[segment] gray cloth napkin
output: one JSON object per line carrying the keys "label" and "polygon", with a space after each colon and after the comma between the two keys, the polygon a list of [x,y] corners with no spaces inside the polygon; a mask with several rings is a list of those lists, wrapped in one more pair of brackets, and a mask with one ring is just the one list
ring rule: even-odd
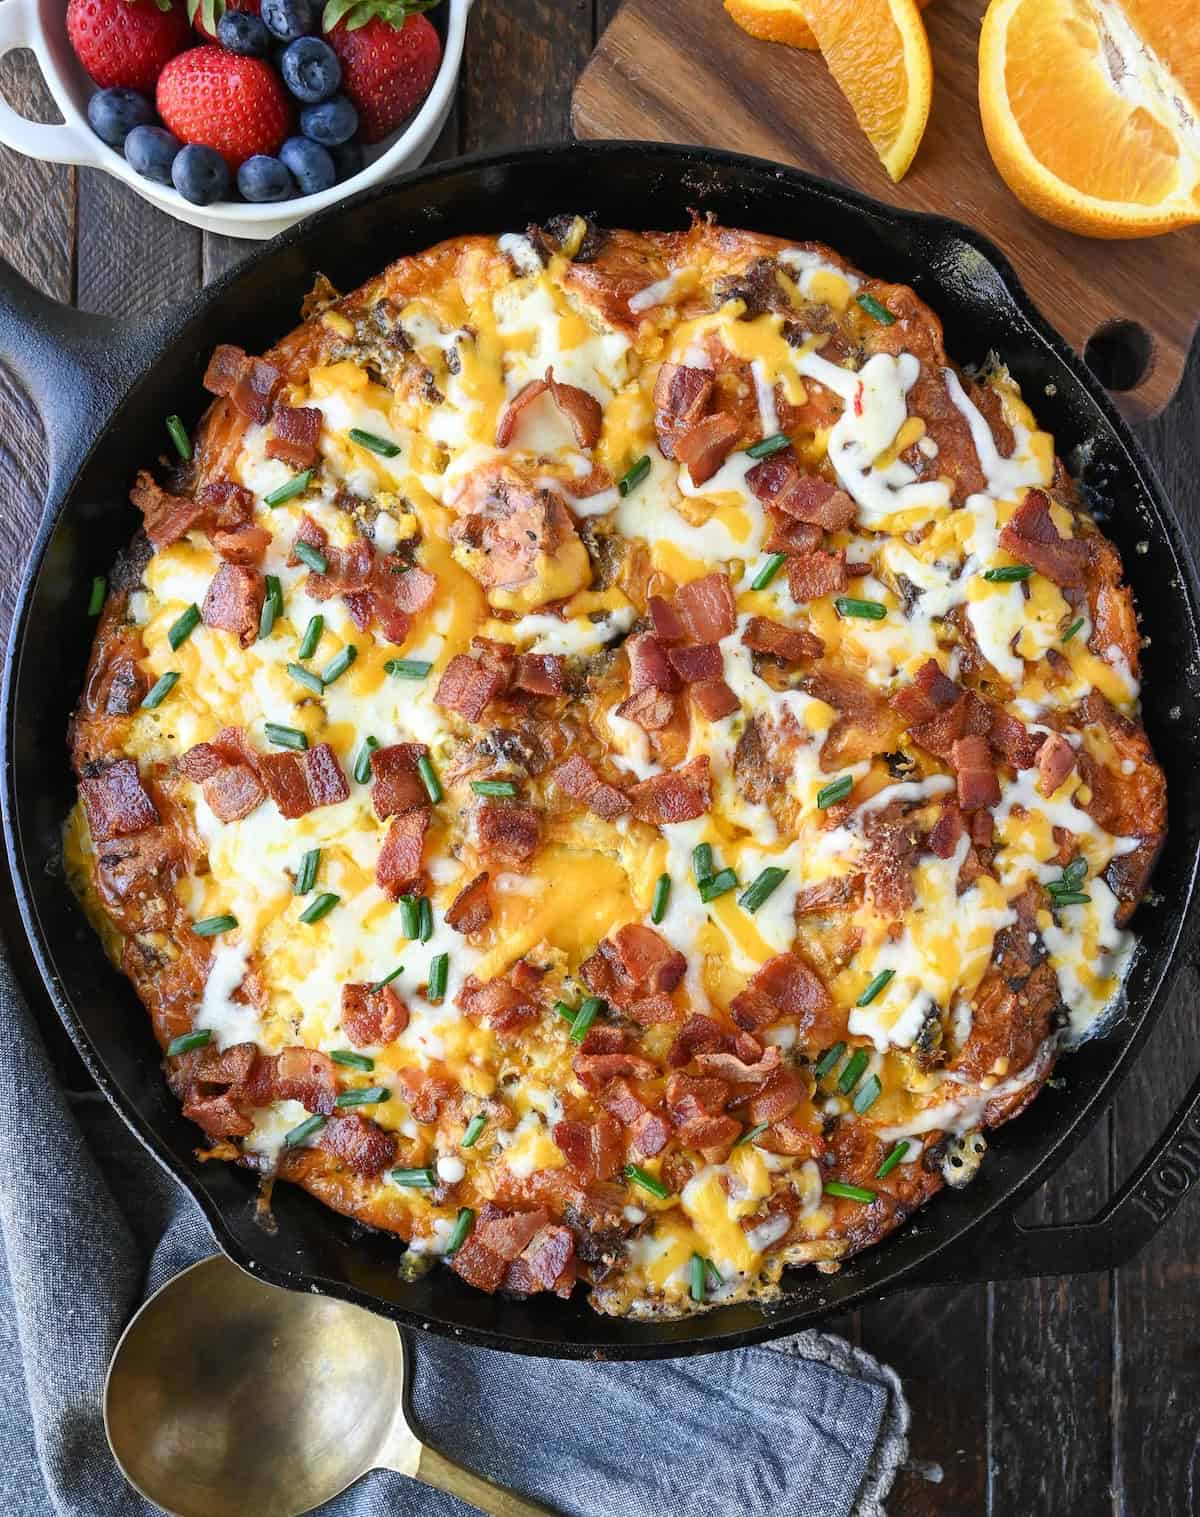
{"label": "gray cloth napkin", "polygon": [[[877,1517],[907,1447],[908,1410],[896,1374],[838,1338],[808,1331],[770,1346],[666,1362],[581,1364],[517,1357],[424,1337],[418,1342],[414,1403],[424,1436],[455,1459],[571,1517]],[[10,1067],[9,1099],[0,1104],[0,1350],[9,1369],[0,1379],[0,1509],[9,1517],[142,1517],[158,1511],[126,1485],[107,1449],[99,1407],[105,1372],[118,1336],[142,1299],[186,1266],[215,1251],[213,1240],[196,1206],[146,1154],[99,1094],[71,1097],[60,1091],[33,1019],[0,956],[0,1036]],[[393,1472],[375,1472],[320,1510],[328,1517],[462,1517],[471,1510],[457,1500]]]}

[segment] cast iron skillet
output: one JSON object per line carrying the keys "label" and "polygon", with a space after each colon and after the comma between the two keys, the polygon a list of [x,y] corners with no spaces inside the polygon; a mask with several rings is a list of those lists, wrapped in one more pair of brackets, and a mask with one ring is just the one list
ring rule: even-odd
{"label": "cast iron skillet", "polygon": [[[1129,1258],[1178,1203],[1200,1168],[1200,1081],[1151,1156],[1098,1220],[1080,1227],[1023,1229],[1013,1208],[1073,1147],[1130,1066],[1160,1005],[1164,980],[1195,917],[1192,904],[1200,810],[1184,805],[1194,778],[1185,736],[1198,731],[1196,581],[1175,522],[1145,461],[1099,385],[1029,304],[1007,262],[987,240],[953,222],[897,211],[767,162],[714,152],[631,142],[526,150],[439,166],[358,197],[293,229],[183,307],[142,326],[82,316],[44,299],[9,270],[0,277],[0,337],[5,355],[39,402],[50,444],[51,474],[45,516],[22,581],[4,685],[4,825],[23,917],[48,991],[96,1081],[141,1141],[198,1201],[221,1247],[239,1264],[275,1284],[345,1297],[410,1325],[507,1350],[554,1356],[662,1357],[736,1346],[787,1333],[851,1304],[907,1285],[1108,1267]],[[1122,551],[1150,640],[1145,659],[1146,723],[1174,795],[1171,835],[1154,880],[1157,900],[1138,911],[1141,945],[1123,1013],[1069,1061],[1024,1117],[998,1131],[975,1185],[941,1195],[907,1227],[831,1276],[793,1271],[781,1302],[768,1313],[736,1305],[681,1323],[639,1324],[596,1316],[581,1299],[520,1302],[479,1294],[442,1269],[413,1284],[400,1281],[396,1240],[369,1234],[288,1185],[275,1190],[275,1232],[255,1222],[253,1176],[194,1158],[197,1135],[168,1091],[143,1007],[105,959],[62,877],[59,828],[74,794],[63,741],[93,632],[86,610],[92,575],[104,573],[139,522],[126,497],[134,470],[164,447],[163,417],[176,411],[192,424],[207,401],[199,380],[213,345],[226,340],[258,352],[291,328],[318,270],[348,290],[395,258],[456,234],[518,229],[559,212],[587,209],[609,226],[681,227],[692,208],[714,213],[728,225],[827,242],[873,274],[912,284],[945,320],[947,349],[962,364],[996,351],[1006,361]]]}

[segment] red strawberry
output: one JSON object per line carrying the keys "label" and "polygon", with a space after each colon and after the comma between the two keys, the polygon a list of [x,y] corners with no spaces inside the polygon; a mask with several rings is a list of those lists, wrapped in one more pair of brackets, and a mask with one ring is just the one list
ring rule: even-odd
{"label": "red strawberry", "polygon": [[260,14],[262,0],[187,0],[187,10],[189,18],[196,31],[209,42],[216,42],[216,25],[227,11],[236,11],[256,15]]}
{"label": "red strawberry", "polygon": [[424,15],[414,13],[427,7],[418,0],[329,0],[324,13],[324,30],[343,67],[343,88],[359,111],[361,141],[371,145],[393,132],[418,110],[432,86],[441,62],[441,42],[435,29]]}
{"label": "red strawberry", "polygon": [[209,45],[192,48],[170,60],[159,77],[156,98],[157,109],[166,126],[184,142],[210,146],[223,155],[234,173],[244,160],[256,154],[275,155],[290,131],[292,115],[289,99],[278,75],[266,61],[232,54],[219,47]]}
{"label": "red strawberry", "polygon": [[66,17],[69,41],[81,65],[100,88],[125,87],[152,98],[158,76],[169,59],[190,43],[191,33],[181,0],[69,0]]}

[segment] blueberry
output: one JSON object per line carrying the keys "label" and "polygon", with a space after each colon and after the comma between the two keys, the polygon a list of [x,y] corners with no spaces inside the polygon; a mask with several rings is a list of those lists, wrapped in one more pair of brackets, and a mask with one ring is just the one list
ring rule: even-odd
{"label": "blueberry", "polygon": [[276,38],[289,42],[314,32],[317,20],[315,9],[310,0],[262,0],[261,17],[267,28]]}
{"label": "blueberry", "polygon": [[136,127],[148,124],[155,120],[155,110],[145,97],[128,88],[111,88],[98,91],[89,98],[87,109],[88,120],[94,132],[111,147],[121,150],[129,133]]}
{"label": "blueberry", "polygon": [[237,185],[240,192],[247,201],[258,203],[283,201],[295,195],[295,185],[288,170],[279,158],[263,155],[255,155],[243,162],[238,171]]}
{"label": "blueberry", "polygon": [[242,56],[257,57],[266,57],[270,48],[271,38],[267,28],[259,16],[241,12],[227,11],[217,24],[217,41],[228,51]]}
{"label": "blueberry", "polygon": [[157,126],[142,125],[134,128],[127,137],[124,144],[125,156],[131,167],[141,176],[164,185],[172,184],[172,164],[181,147],[179,140],[167,130]]}
{"label": "blueberry", "polygon": [[303,137],[292,137],[283,144],[279,156],[298,186],[301,195],[314,194],[329,188],[336,182],[336,168],[330,152],[316,143]]}
{"label": "blueberry", "polygon": [[184,198],[193,204],[203,206],[230,195],[230,173],[224,158],[213,149],[203,145],[189,144],[178,153],[172,165],[171,175],[174,186]]}
{"label": "blueberry", "polygon": [[280,69],[286,87],[299,100],[307,104],[315,104],[327,99],[335,93],[341,82],[341,66],[337,55],[327,43],[315,37],[302,37],[288,45],[281,58]]}
{"label": "blueberry", "polygon": [[338,182],[340,183],[356,175],[364,168],[365,160],[362,145],[354,140],[329,149],[336,167]]}
{"label": "blueberry", "polygon": [[307,107],[301,112],[300,125],[303,134],[324,147],[341,146],[354,136],[358,128],[358,112],[345,95],[338,95],[321,103]]}

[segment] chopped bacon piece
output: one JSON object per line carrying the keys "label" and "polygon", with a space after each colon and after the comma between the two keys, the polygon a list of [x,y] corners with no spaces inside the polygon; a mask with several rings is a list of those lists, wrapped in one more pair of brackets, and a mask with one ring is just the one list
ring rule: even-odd
{"label": "chopped bacon piece", "polygon": [[433,701],[444,709],[457,712],[468,721],[477,722],[490,702],[502,689],[505,682],[502,673],[484,667],[480,661],[465,654],[453,656],[443,672]]}
{"label": "chopped bacon piece", "polygon": [[800,471],[799,460],[790,446],[760,461],[746,472],[745,481],[748,488],[765,505],[777,505],[779,497],[787,492]]}
{"label": "chopped bacon piece", "polygon": [[662,596],[651,595],[647,603],[647,609],[650,616],[655,636],[663,643],[672,643],[682,641],[687,634],[681,617],[673,605]]}
{"label": "chopped bacon piece", "polygon": [[530,991],[513,982],[517,978],[515,965],[508,978],[499,977],[482,984],[469,975],[458,998],[458,1004],[471,1019],[483,1022],[497,1032],[504,1033],[520,1030],[538,1015],[538,1006],[530,997]]}
{"label": "chopped bacon piece", "polygon": [[972,814],[970,821],[970,831],[972,842],[976,848],[984,848],[992,846],[994,839],[994,820],[990,811],[985,809],[980,809]]}
{"label": "chopped bacon piece", "polygon": [[773,657],[787,663],[797,663],[818,658],[825,652],[825,645],[819,637],[807,630],[788,627],[771,619],[759,616],[752,616],[742,632],[742,643],[753,651]]}
{"label": "chopped bacon piece", "polygon": [[621,1077],[646,1080],[654,1078],[659,1072],[658,1066],[647,1058],[626,1052],[592,1054],[580,1053],[572,1060],[572,1068],[586,1089],[593,1093],[597,1093],[614,1078]]}
{"label": "chopped bacon piece", "polygon": [[671,1136],[671,1125],[661,1113],[647,1110],[632,1124],[629,1136],[629,1148],[632,1155],[637,1158],[646,1158],[655,1156],[666,1146]]}
{"label": "chopped bacon piece", "polygon": [[424,839],[429,822],[429,809],[411,810],[392,818],[376,864],[376,880],[381,889],[394,900],[405,894],[416,893],[422,882],[422,866]]}
{"label": "chopped bacon piece", "polygon": [[253,516],[254,508],[254,497],[248,489],[228,479],[217,479],[206,483],[197,492],[197,502],[204,507],[204,524],[207,530],[231,530],[249,523]]}
{"label": "chopped bacon piece", "polygon": [[418,762],[428,751],[426,745],[419,743],[401,743],[380,747],[371,756],[372,787],[372,802],[376,817],[382,820],[428,806],[429,797],[418,771]]}
{"label": "chopped bacon piece", "polygon": [[229,1092],[205,1096],[193,1086],[183,1101],[182,1114],[189,1120],[199,1125],[209,1137],[216,1140],[249,1135],[253,1130],[253,1122],[240,1111],[233,1096]]}
{"label": "chopped bacon piece", "polygon": [[159,822],[159,814],[151,798],[141,784],[137,764],[133,759],[123,758],[106,763],[95,772],[87,774],[79,783],[92,838],[97,843],[139,832]]}
{"label": "chopped bacon piece", "polygon": [[845,590],[847,583],[846,561],[844,548],[832,553],[817,551],[796,554],[788,559],[787,569],[790,593],[796,602],[805,603],[829,594],[840,593]]}
{"label": "chopped bacon piece", "polygon": [[673,690],[677,684],[667,650],[653,633],[639,633],[626,640],[625,647],[629,663],[629,691],[633,694],[648,688],[667,691]]}
{"label": "chopped bacon piece", "polygon": [[1032,768],[1038,761],[1038,755],[1046,739],[1044,734],[1032,733],[1020,719],[1003,710],[998,709],[993,712],[988,737],[990,747],[1017,770]]}
{"label": "chopped bacon piece", "polygon": [[699,682],[689,686],[689,694],[694,707],[709,721],[721,720],[740,709],[740,701],[723,677]]}
{"label": "chopped bacon piece", "polygon": [[929,659],[918,670],[911,683],[901,688],[891,697],[890,704],[912,727],[932,721],[942,711],[954,705],[963,693],[960,687],[943,672],[935,660]]}
{"label": "chopped bacon piece", "polygon": [[671,665],[682,680],[688,684],[704,681],[719,680],[723,675],[723,661],[720,647],[714,643],[678,647],[672,647],[667,654]]}
{"label": "chopped bacon piece", "polygon": [[770,1074],[750,1099],[746,1107],[746,1117],[751,1124],[773,1123],[790,1114],[807,1094],[804,1080],[797,1070],[789,1067],[781,1067]]}
{"label": "chopped bacon piece", "polygon": [[699,1076],[690,1075],[677,1071],[668,1078],[665,1090],[665,1098],[668,1111],[677,1124],[683,1124],[699,1116],[718,1116],[733,1097],[732,1086],[726,1081],[711,1075]]}
{"label": "chopped bacon piece", "polygon": [[281,460],[301,471],[316,464],[319,455],[317,447],[323,420],[323,413],[317,407],[295,407],[281,404],[276,407],[273,417],[273,435],[267,440],[265,451],[268,457]]}
{"label": "chopped bacon piece", "polygon": [[568,1296],[577,1278],[574,1256],[575,1240],[570,1228],[560,1224],[547,1224],[540,1228],[519,1256],[510,1263],[503,1281],[503,1290],[525,1295],[551,1289],[564,1298]]}
{"label": "chopped bacon piece", "polygon": [[356,1113],[336,1115],[323,1127],[315,1139],[317,1147],[343,1160],[355,1173],[364,1177],[376,1176],[396,1162],[398,1144],[394,1135],[385,1131],[376,1123]]}
{"label": "chopped bacon piece", "polygon": [[191,747],[177,759],[176,763],[179,770],[186,778],[196,783],[201,783],[215,774],[226,765],[226,759],[214,744],[203,742]]}
{"label": "chopped bacon piece", "polygon": [[792,953],[782,953],[770,959],[754,974],[746,988],[731,1003],[730,1012],[736,1025],[754,1033],[780,1018],[798,1018],[805,1026],[830,1009],[831,1002],[824,984],[817,974]]}
{"label": "chopped bacon piece", "polygon": [[490,804],[479,806],[476,816],[476,829],[479,848],[485,856],[498,862],[518,867],[528,863],[536,851],[540,836],[540,824],[538,813],[530,807]]}
{"label": "chopped bacon piece", "polygon": [[728,1149],[741,1133],[742,1125],[736,1118],[725,1116],[698,1116],[678,1127],[676,1137],[682,1146],[702,1151],[707,1157]]}
{"label": "chopped bacon piece", "polygon": [[256,765],[268,793],[286,818],[295,819],[318,807],[339,803],[349,796],[349,788],[336,756],[328,744],[322,743],[301,753],[270,753],[256,756]]}
{"label": "chopped bacon piece", "polygon": [[824,531],[831,532],[847,527],[854,520],[857,509],[856,503],[848,493],[820,477],[801,474],[786,491],[772,502],[775,508],[800,521],[818,526]]}
{"label": "chopped bacon piece", "polygon": [[370,582],[373,564],[373,549],[371,543],[363,537],[356,537],[347,548],[328,546],[321,549],[328,562],[328,571],[324,573],[310,570],[305,582],[305,590],[317,600],[326,600],[336,594],[348,596],[358,595],[366,590]]}
{"label": "chopped bacon piece", "polygon": [[553,1140],[566,1157],[569,1165],[585,1185],[609,1179],[621,1165],[624,1155],[624,1147],[620,1124],[613,1116],[604,1113],[591,1122],[568,1120],[558,1122],[553,1129]]}
{"label": "chopped bacon piece", "polygon": [[652,777],[633,786],[629,793],[635,816],[640,820],[660,825],[694,819],[706,813],[710,804],[709,758],[703,754],[680,767]]}
{"label": "chopped bacon piece", "polygon": [[715,643],[730,635],[736,627],[736,607],[732,589],[728,576],[720,572],[713,572],[688,582],[677,593],[675,600],[676,609],[691,640],[697,643]]}
{"label": "chopped bacon piece", "polygon": [[1058,733],[1051,733],[1043,742],[1037,758],[1039,792],[1046,797],[1052,796],[1074,768],[1076,763],[1075,750],[1066,738]]}
{"label": "chopped bacon piece", "polygon": [[263,1054],[258,1057],[246,1084],[247,1095],[254,1105],[267,1105],[275,1101],[292,1100],[299,1102],[309,1111],[329,1115],[333,1112],[336,1095],[334,1067],[329,1056],[319,1051],[300,1046],[288,1046],[273,1056]]}
{"label": "chopped bacon piece", "polygon": [[214,349],[202,380],[203,386],[212,394],[223,397],[229,396],[232,392],[247,356],[244,350],[233,345],[221,344]]}
{"label": "chopped bacon piece", "polygon": [[718,1051],[724,1043],[726,1035],[720,1024],[710,1017],[700,1014],[693,1014],[688,1017],[668,1052],[667,1061],[672,1068],[678,1068],[688,1063],[697,1052]]}
{"label": "chopped bacon piece", "polygon": [[402,611],[414,615],[425,609],[433,601],[438,581],[435,575],[415,565],[410,565],[395,555],[379,555],[375,557],[371,578],[371,591],[377,603],[381,598]]}
{"label": "chopped bacon piece", "polygon": [[558,788],[603,819],[610,820],[630,809],[630,801],[622,791],[602,780],[590,762],[577,753],[552,772],[551,777]]}
{"label": "chopped bacon piece", "polygon": [[614,975],[617,1001],[643,995],[669,994],[681,981],[686,971],[686,958],[652,928],[638,923],[628,923],[621,926],[611,937],[603,940],[597,949]]}
{"label": "chopped bacon piece", "polygon": [[547,392],[548,386],[546,379],[533,379],[528,382],[513,396],[507,402],[498,420],[495,442],[497,448],[503,449],[508,447],[512,441],[518,421],[525,410]]}
{"label": "chopped bacon piece", "polygon": [[779,1067],[782,1057],[780,1049],[773,1045],[763,1046],[747,1033],[739,1033],[737,1039],[745,1039],[755,1050],[752,1056],[745,1058],[740,1054],[750,1053],[750,1049],[702,1052],[695,1055],[695,1064],[702,1073],[735,1083],[764,1078]]}
{"label": "chopped bacon piece", "polygon": [[659,732],[669,725],[675,713],[675,697],[670,691],[648,687],[632,695],[615,708],[615,716],[634,722],[648,732]]}
{"label": "chopped bacon piece", "polygon": [[202,788],[204,799],[218,820],[226,823],[242,819],[256,809],[266,797],[266,790],[254,769],[244,764],[224,765],[204,780]]}
{"label": "chopped bacon piece", "polygon": [[466,935],[481,930],[492,918],[492,909],[488,891],[489,873],[485,871],[478,875],[459,892],[445,913],[445,920],[455,930]]}
{"label": "chopped bacon piece", "polygon": [[130,494],[130,500],[143,514],[146,534],[155,548],[162,549],[178,541],[189,531],[198,525],[205,514],[204,507],[193,499],[174,495],[164,490],[147,471],[139,471]]}
{"label": "chopped bacon piece", "polygon": [[970,734],[954,741],[952,745],[950,761],[956,772],[959,805],[966,811],[993,807],[999,803],[1001,796],[999,783],[994,770],[990,751],[986,739],[980,735]]}
{"label": "chopped bacon piece", "polygon": [[605,1086],[599,1096],[600,1103],[609,1113],[626,1126],[632,1126],[648,1109],[626,1078],[618,1077]]}
{"label": "chopped bacon piece", "polygon": [[264,576],[256,569],[224,562],[208,587],[201,610],[204,625],[232,632],[244,648],[249,646],[257,639],[265,593]]}
{"label": "chopped bacon piece", "polygon": [[725,412],[718,412],[699,420],[677,435],[674,441],[674,455],[687,469],[693,485],[700,486],[716,474],[733,448],[740,434],[741,424],[737,418]]}
{"label": "chopped bacon piece", "polygon": [[780,511],[768,507],[765,512],[771,528],[763,550],[769,553],[806,554],[820,547],[823,535],[820,527],[810,523],[803,522]]}
{"label": "chopped bacon piece", "polygon": [[571,426],[577,445],[583,449],[592,449],[600,438],[603,421],[603,409],[594,396],[582,388],[555,381],[552,368],[547,368],[545,379],[554,404]]}
{"label": "chopped bacon piece", "polygon": [[515,687],[536,695],[556,696],[566,692],[566,658],[560,655],[548,654],[523,654],[517,657],[513,683]]}
{"label": "chopped bacon piece", "polygon": [[986,736],[991,730],[992,714],[988,706],[971,690],[963,693],[953,705],[941,711],[931,720],[910,728],[910,737],[920,746],[949,763],[953,742],[964,736]]}
{"label": "chopped bacon piece", "polygon": [[[296,544],[303,544],[324,553],[328,545],[328,534],[306,511],[302,517],[293,541],[293,548],[286,563],[291,567],[298,566],[302,561],[294,551]],[[314,578],[318,589],[324,588],[325,576],[309,576]],[[329,586],[329,594],[334,593],[333,588]]]}
{"label": "chopped bacon piece", "polygon": [[624,1028],[613,1025],[608,1025],[601,1023],[590,1028],[585,1035],[580,1051],[586,1054],[601,1054],[622,1053],[627,1051],[628,1035]]}
{"label": "chopped bacon piece", "polygon": [[853,878],[848,876],[831,878],[804,888],[797,893],[793,914],[798,918],[805,915],[824,911],[828,908],[845,905],[851,900],[854,889]]}
{"label": "chopped bacon piece", "polygon": [[500,1288],[510,1267],[509,1263],[491,1250],[471,1233],[450,1260],[450,1267],[467,1283],[475,1289],[492,1295]]}
{"label": "chopped bacon piece", "polygon": [[283,377],[279,370],[261,358],[247,358],[243,363],[229,398],[240,413],[256,423],[265,424],[270,418],[273,402]]}
{"label": "chopped bacon piece", "polygon": [[212,534],[213,548],[226,562],[242,566],[251,566],[260,564],[272,540],[270,532],[261,527],[247,526],[228,531],[215,530]]}
{"label": "chopped bacon piece", "polygon": [[697,423],[706,411],[716,378],[712,370],[668,363],[660,365],[652,397],[656,408],[655,425],[662,454],[669,459],[675,457],[675,446],[679,436]]}
{"label": "chopped bacon piece", "polygon": [[531,585],[538,589],[544,560],[581,547],[572,518],[559,494],[544,485],[532,485],[502,463],[485,465],[470,474],[452,506],[457,516],[449,532],[457,558],[485,589],[509,592]]}
{"label": "chopped bacon piece", "polygon": [[936,856],[945,859],[952,858],[965,831],[963,814],[956,800],[948,798],[943,802],[939,818],[930,832],[928,839],[929,850]]}
{"label": "chopped bacon piece", "polygon": [[643,1025],[660,1025],[678,1022],[682,1014],[669,995],[664,993],[656,993],[638,998],[623,1009],[630,1017]]}
{"label": "chopped bacon piece", "polygon": [[395,1040],[409,1025],[408,1009],[390,984],[373,992],[367,983],[352,982],[343,984],[341,992],[341,1025],[348,1040],[354,1048],[385,1045]]}
{"label": "chopped bacon piece", "polygon": [[418,1123],[431,1124],[437,1121],[443,1109],[455,1101],[456,1087],[447,1079],[411,1066],[396,1069],[395,1076],[412,1116]]}
{"label": "chopped bacon piece", "polygon": [[1051,517],[1049,498],[1041,490],[1029,490],[1021,504],[999,536],[1000,547],[1023,563],[1028,564],[1062,588],[1083,589],[1087,583],[1086,569],[1092,558],[1092,545],[1085,539],[1063,538]]}

